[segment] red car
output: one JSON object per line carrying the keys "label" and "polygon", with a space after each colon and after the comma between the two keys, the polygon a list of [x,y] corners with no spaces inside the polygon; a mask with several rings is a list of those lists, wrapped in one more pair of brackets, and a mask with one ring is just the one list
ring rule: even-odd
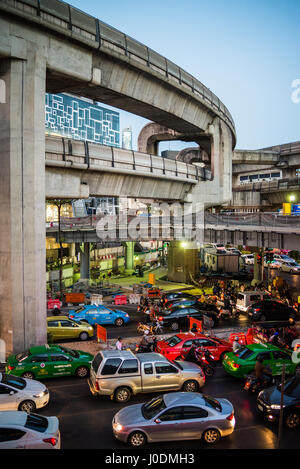
{"label": "red car", "polygon": [[222,360],[224,355],[228,352],[232,352],[232,345],[230,342],[220,339],[216,337],[206,336],[202,334],[194,334],[189,332],[187,333],[179,333],[167,339],[163,340],[157,342],[156,348],[156,352],[160,353],[170,360],[176,360],[183,352],[183,354],[187,353],[193,342],[195,342],[197,346],[202,346],[206,348],[214,356],[215,360]]}

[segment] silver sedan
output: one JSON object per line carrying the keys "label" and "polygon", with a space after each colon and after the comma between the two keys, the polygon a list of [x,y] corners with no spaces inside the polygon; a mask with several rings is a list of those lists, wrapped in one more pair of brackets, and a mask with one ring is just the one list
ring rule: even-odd
{"label": "silver sedan", "polygon": [[112,424],[114,436],[121,441],[128,443],[134,447],[141,447],[147,442],[156,442],[161,441],[202,439],[208,444],[213,444],[221,437],[229,435],[234,431],[235,423],[234,410],[232,405],[227,399],[216,399],[203,394],[187,392],[175,392],[159,396],[144,404],[138,404],[126,407],[122,409],[114,416]]}

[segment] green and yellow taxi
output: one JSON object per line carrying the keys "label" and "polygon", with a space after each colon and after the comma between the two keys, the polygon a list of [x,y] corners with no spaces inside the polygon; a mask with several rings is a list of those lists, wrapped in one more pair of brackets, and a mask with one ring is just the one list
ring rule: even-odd
{"label": "green and yellow taxi", "polygon": [[89,374],[91,363],[94,357],[93,355],[83,351],[74,350],[58,345],[45,345],[32,347],[24,352],[8,356],[5,373],[32,379],[41,379],[72,375],[82,378],[86,378]]}
{"label": "green and yellow taxi", "polygon": [[237,353],[231,352],[226,353],[222,363],[225,371],[229,374],[236,377],[241,378],[245,377],[254,370],[257,359],[260,355],[263,359],[263,365],[270,368],[273,376],[281,375],[283,366],[284,363],[286,366],[286,374],[300,374],[300,365],[293,362],[292,359],[292,352],[288,350],[284,350],[272,345],[256,343],[258,344],[251,344],[246,346]]}
{"label": "green and yellow taxi", "polygon": [[47,332],[50,336],[52,340],[57,341],[65,339],[73,339],[86,340],[94,336],[94,330],[92,326],[85,322],[77,322],[71,319],[66,316],[54,316],[50,317],[47,317]]}

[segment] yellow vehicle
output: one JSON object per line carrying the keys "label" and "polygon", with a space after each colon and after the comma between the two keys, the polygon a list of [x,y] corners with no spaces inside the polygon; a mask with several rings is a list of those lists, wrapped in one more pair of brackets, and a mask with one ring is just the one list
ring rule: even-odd
{"label": "yellow vehicle", "polygon": [[77,322],[70,319],[66,316],[53,316],[51,317],[47,317],[47,333],[51,334],[52,340],[71,339],[87,340],[90,337],[94,337],[94,331],[93,327],[86,323]]}

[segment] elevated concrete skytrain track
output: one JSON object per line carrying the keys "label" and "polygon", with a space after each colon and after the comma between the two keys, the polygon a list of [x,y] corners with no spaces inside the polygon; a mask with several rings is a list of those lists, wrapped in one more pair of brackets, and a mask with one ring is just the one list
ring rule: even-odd
{"label": "elevated concrete skytrain track", "polygon": [[226,107],[207,87],[171,61],[123,33],[65,3],[55,0],[1,0],[0,5],[0,75],[2,90],[5,97],[0,107],[0,152],[1,164],[0,181],[1,219],[0,238],[1,252],[0,285],[0,333],[7,345],[7,351],[20,351],[32,345],[46,343],[45,220],[45,130],[44,126],[45,92],[67,92],[106,103],[139,115],[179,132],[187,140],[209,143],[210,149],[212,179],[194,184],[190,198],[204,205],[223,203],[231,198],[232,167],[231,162],[236,137],[233,119]]}

